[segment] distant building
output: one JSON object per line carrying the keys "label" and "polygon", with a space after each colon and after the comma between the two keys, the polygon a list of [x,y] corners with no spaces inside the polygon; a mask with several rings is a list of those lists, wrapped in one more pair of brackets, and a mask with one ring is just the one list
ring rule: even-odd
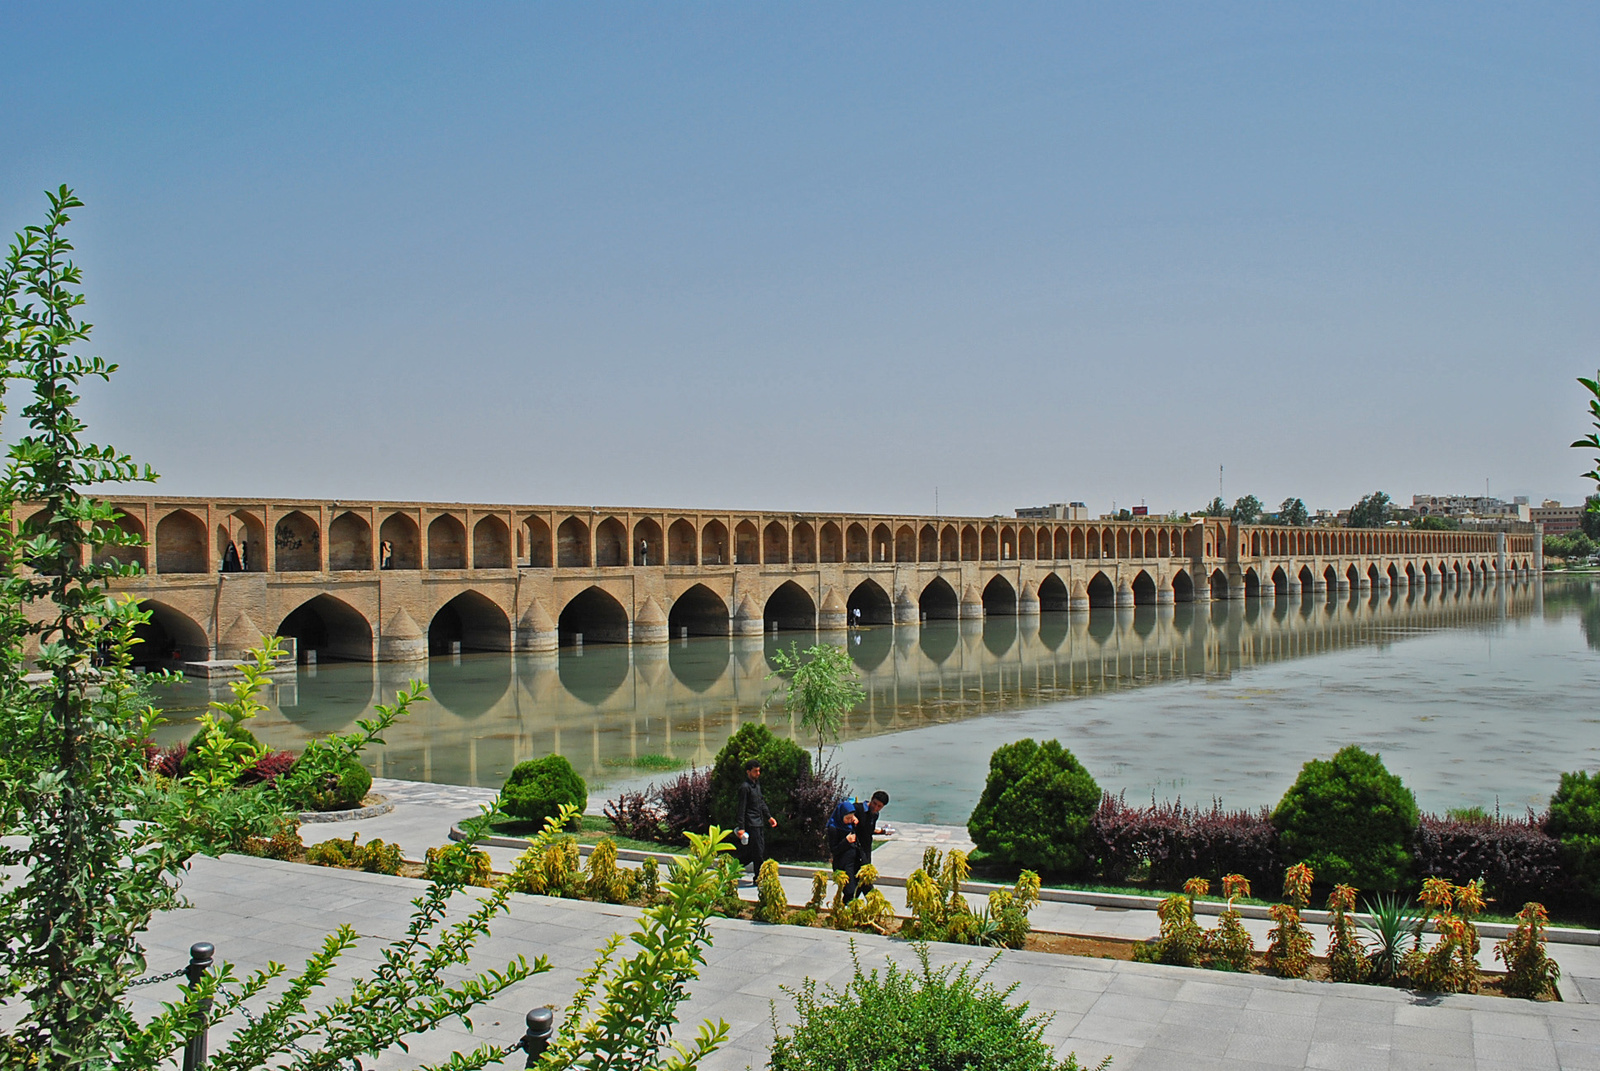
{"label": "distant building", "polygon": [[1532,518],[1528,498],[1520,495],[1509,502],[1488,496],[1454,495],[1414,495],[1412,505],[1414,512],[1420,516],[1438,516],[1454,518],[1468,524],[1480,519],[1497,522],[1512,521],[1529,522]]}
{"label": "distant building", "polygon": [[1580,529],[1582,516],[1585,511],[1586,505],[1564,506],[1557,500],[1545,500],[1542,505],[1531,509],[1531,520],[1544,525],[1543,531],[1547,535],[1560,535]]}
{"label": "distant building", "polygon": [[1052,503],[1044,506],[1017,508],[1014,513],[1017,519],[1047,520],[1088,520],[1088,511],[1085,503],[1080,501],[1068,503]]}

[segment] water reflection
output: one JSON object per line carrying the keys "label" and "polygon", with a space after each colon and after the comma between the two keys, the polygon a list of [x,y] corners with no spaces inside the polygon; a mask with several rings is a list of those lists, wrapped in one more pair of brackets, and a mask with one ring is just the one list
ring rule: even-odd
{"label": "water reflection", "polygon": [[[1019,618],[927,622],[919,628],[876,627],[845,633],[692,638],[655,646],[594,645],[544,654],[475,654],[436,658],[425,664],[332,664],[303,668],[295,680],[281,683],[255,728],[265,743],[298,749],[311,735],[345,729],[416,676],[428,680],[432,700],[391,733],[376,761],[380,774],[445,782],[498,785],[516,762],[555,751],[566,755],[589,779],[615,780],[631,774],[630,761],[652,752],[704,764],[738,726],[754,720],[789,735],[788,719],[770,703],[772,651],[823,640],[844,644],[861,672],[868,698],[847,722],[846,740],[1039,706],[1059,700],[1175,680],[1222,679],[1255,665],[1323,655],[1445,629],[1495,629],[1528,615],[1578,614],[1592,647],[1600,640],[1600,601],[1589,583],[1565,584],[1545,599],[1536,581],[1348,595],[1154,606]],[[221,682],[189,681],[160,699],[177,717],[227,693]],[[178,721],[162,730],[163,740],[184,737],[193,727]]]}

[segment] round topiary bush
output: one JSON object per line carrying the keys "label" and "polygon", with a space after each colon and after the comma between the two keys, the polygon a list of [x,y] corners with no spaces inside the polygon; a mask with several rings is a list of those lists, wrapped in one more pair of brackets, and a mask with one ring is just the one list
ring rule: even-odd
{"label": "round topiary bush", "polygon": [[[372,780],[371,775],[353,755],[337,761],[334,766],[316,770],[305,783],[304,791],[299,794],[300,805],[316,811],[348,810],[359,807],[370,789]],[[295,764],[300,767],[304,760],[304,755]]]}
{"label": "round topiary bush", "polygon": [[1563,861],[1582,892],[1589,897],[1600,898],[1600,775],[1592,779],[1586,771],[1561,774],[1558,790],[1551,798],[1546,831],[1560,842]]}
{"label": "round topiary bush", "polygon": [[557,815],[564,804],[575,806],[580,812],[587,807],[587,788],[583,779],[564,756],[552,754],[539,759],[520,763],[513,770],[502,789],[502,805],[507,814],[517,819],[541,825],[551,817]]}
{"label": "round topiary bush", "polygon": [[1308,863],[1319,882],[1351,884],[1363,889],[1396,890],[1408,881],[1412,862],[1409,848],[1420,818],[1414,795],[1397,776],[1388,772],[1378,756],[1353,745],[1340,750],[1331,760],[1308,761],[1273,813],[1272,823],[1279,832],[1282,855],[1286,861]]}
{"label": "round topiary bush", "polygon": [[712,767],[710,821],[723,829],[733,829],[738,790],[745,778],[745,765],[751,757],[759,760],[762,768],[761,785],[763,796],[779,825],[766,831],[765,844],[767,855],[784,860],[820,860],[826,856],[824,827],[833,805],[848,792],[831,767],[820,776],[812,769],[810,753],[790,739],[776,736],[763,725],[751,723],[738,729],[718,754]]}
{"label": "round topiary bush", "polygon": [[991,755],[989,775],[982,795],[969,820],[968,829],[977,847],[998,861],[1041,872],[1064,874],[1082,871],[1090,860],[1083,847],[1092,817],[1101,800],[1101,789],[1074,755],[1053,739],[1040,743],[1028,738],[1000,747]]}

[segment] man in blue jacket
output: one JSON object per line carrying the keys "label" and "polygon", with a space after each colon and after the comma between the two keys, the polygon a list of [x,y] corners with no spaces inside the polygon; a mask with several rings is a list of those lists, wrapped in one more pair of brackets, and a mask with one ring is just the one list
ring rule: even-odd
{"label": "man in blue jacket", "polygon": [[856,896],[870,891],[870,886],[858,886],[857,875],[861,867],[870,864],[874,836],[890,836],[893,831],[889,827],[877,828],[877,818],[890,799],[886,791],[878,790],[865,802],[854,799],[839,801],[831,815],[825,831],[835,870],[846,872],[849,879],[842,898],[847,903]]}

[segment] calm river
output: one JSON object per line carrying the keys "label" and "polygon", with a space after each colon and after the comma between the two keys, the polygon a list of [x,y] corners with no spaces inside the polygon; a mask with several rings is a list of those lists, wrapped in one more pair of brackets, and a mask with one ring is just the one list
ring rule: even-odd
{"label": "calm river", "polygon": [[[963,823],[980,793],[992,748],[1020,737],[1057,737],[1083,760],[1102,787],[1136,800],[1157,797],[1250,806],[1275,803],[1304,763],[1353,742],[1378,751],[1431,811],[1473,803],[1513,811],[1544,805],[1562,770],[1600,767],[1600,580],[1548,580],[1365,596],[1252,600],[928,624],[918,629],[872,628],[820,637],[847,644],[870,695],[850,721],[837,754],[854,791],[889,790],[899,820]],[[298,750],[311,735],[346,729],[412,678],[427,679],[430,697],[371,757],[381,776],[498,787],[515,762],[554,751],[566,755],[591,783],[591,802],[644,779],[634,761],[648,754],[707,764],[734,729],[753,720],[792,736],[787,718],[771,696],[768,655],[775,647],[816,642],[815,634],[782,633],[762,639],[693,638],[659,646],[592,646],[547,654],[470,654],[418,664],[322,664],[274,685],[254,729],[265,744]],[[162,691],[157,698],[172,721],[159,734],[163,743],[186,737],[207,701],[228,697],[224,684],[194,680]]]}

